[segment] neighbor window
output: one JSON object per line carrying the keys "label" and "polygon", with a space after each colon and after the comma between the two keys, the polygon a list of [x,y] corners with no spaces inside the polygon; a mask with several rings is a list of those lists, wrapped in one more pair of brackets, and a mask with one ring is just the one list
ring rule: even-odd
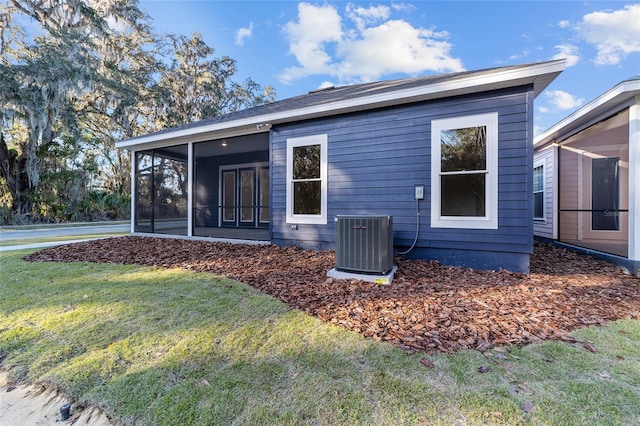
{"label": "neighbor window", "polygon": [[539,220],[544,220],[544,167],[542,164],[534,167],[533,172],[533,191],[534,211],[533,218]]}
{"label": "neighbor window", "polygon": [[431,124],[431,193],[431,227],[471,228],[484,229],[497,229],[497,189],[498,117],[495,113],[435,120]]}
{"label": "neighbor window", "polygon": [[287,207],[287,223],[327,224],[327,134],[287,139],[287,161],[286,165],[287,181],[286,199]]}

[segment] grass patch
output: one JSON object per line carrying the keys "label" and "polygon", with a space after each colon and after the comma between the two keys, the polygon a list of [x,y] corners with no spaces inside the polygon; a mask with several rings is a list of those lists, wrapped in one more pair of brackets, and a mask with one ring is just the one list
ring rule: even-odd
{"label": "grass patch", "polygon": [[[607,327],[583,329],[574,334],[593,343],[597,353],[588,352],[582,345],[554,342],[490,351],[490,358],[473,350],[428,357],[436,366],[430,370],[419,363],[424,354],[408,355],[393,347],[323,323],[245,285],[214,275],[173,269],[82,263],[23,263],[24,252],[0,253],[0,360],[12,379],[46,383],[68,392],[74,399],[101,407],[116,420],[129,424],[152,425],[194,424],[318,424],[322,425],[383,424],[477,425],[484,424],[640,424],[640,320],[617,321]],[[519,407],[526,400],[534,403],[533,411],[526,413]],[[478,373],[480,365],[492,368],[488,373]]]}

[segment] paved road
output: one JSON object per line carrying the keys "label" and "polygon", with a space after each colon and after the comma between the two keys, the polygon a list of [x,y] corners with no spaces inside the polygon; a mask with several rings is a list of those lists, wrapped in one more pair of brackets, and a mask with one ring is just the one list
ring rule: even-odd
{"label": "paved road", "polygon": [[107,224],[102,225],[96,225],[71,227],[59,226],[43,229],[11,229],[0,231],[0,241],[19,240],[23,240],[26,244],[29,239],[42,238],[58,237],[80,235],[95,235],[127,232],[131,229],[129,224],[117,224],[113,225]]}
{"label": "paved road", "polygon": [[[131,229],[129,224],[103,224],[99,225],[79,226],[74,227],[64,226],[54,226],[50,228],[36,229],[11,229],[0,231],[0,241],[11,241],[16,243],[8,246],[0,246],[0,252],[37,248],[49,247],[57,245],[85,241],[98,238],[91,238],[90,235],[101,235],[127,232]],[[76,235],[82,236],[82,239],[31,243],[34,239],[45,238],[66,237]]]}

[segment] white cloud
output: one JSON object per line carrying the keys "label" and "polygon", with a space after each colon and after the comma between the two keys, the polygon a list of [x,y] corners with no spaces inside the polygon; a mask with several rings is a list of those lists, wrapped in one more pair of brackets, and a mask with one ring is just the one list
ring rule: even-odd
{"label": "white cloud", "polygon": [[236,36],[235,43],[241,47],[244,43],[245,39],[249,38],[252,36],[253,30],[253,22],[251,22],[247,28],[241,28],[236,31]]}
{"label": "white cloud", "polygon": [[538,135],[542,134],[542,133],[545,129],[541,126],[537,125],[534,125],[534,137],[538,136]]}
{"label": "white cloud", "polygon": [[391,6],[394,10],[400,11],[411,12],[417,9],[417,7],[412,4],[408,3],[392,3]]}
{"label": "white cloud", "polygon": [[511,61],[523,58],[525,58],[531,54],[531,50],[529,49],[525,49],[521,52],[516,54],[511,55],[508,59]]}
{"label": "white cloud", "polygon": [[579,50],[577,46],[569,44],[565,44],[554,46],[559,51],[552,59],[566,59],[565,67],[570,67],[575,65],[579,62],[580,58]]}
{"label": "white cloud", "polygon": [[549,108],[547,107],[541,106],[538,108],[539,112],[544,113],[549,112]]}
{"label": "white cloud", "polygon": [[616,65],[629,54],[640,52],[640,40],[638,23],[640,22],[640,4],[633,5],[626,5],[623,9],[612,11],[605,11],[595,12],[585,15],[580,23],[576,27],[578,32],[583,39],[597,48],[598,52],[594,63],[601,65]]}
{"label": "white cloud", "polygon": [[385,22],[379,26],[361,30],[359,39],[343,40],[337,50],[339,57],[344,59],[340,64],[339,70],[341,75],[352,75],[366,81],[375,80],[382,74],[401,72],[411,74],[416,74],[426,70],[439,71],[460,71],[464,69],[460,60],[449,56],[450,44],[445,41],[438,40],[438,38],[444,38],[446,34],[437,34],[430,30],[415,28],[405,21],[395,20]]}
{"label": "white cloud", "polygon": [[333,87],[335,86],[335,84],[329,81],[324,81],[318,86],[317,90],[320,90]]}
{"label": "white cloud", "polygon": [[555,90],[553,91],[546,91],[545,96],[554,107],[561,110],[569,110],[580,106],[584,101],[584,99],[574,97],[574,96],[564,91],[560,90]]}
{"label": "white cloud", "polygon": [[289,41],[289,52],[295,56],[299,66],[287,68],[281,76],[281,81],[286,83],[313,74],[332,74],[332,58],[325,50],[327,43],[340,41],[343,36],[341,19],[334,7],[329,5],[321,6],[316,6],[301,2],[298,6],[298,22],[288,22],[283,29]]}
{"label": "white cloud", "polygon": [[358,30],[361,31],[365,29],[367,25],[372,25],[389,17],[390,13],[390,8],[387,6],[372,6],[368,8],[356,7],[351,3],[346,6],[347,15],[355,24]]}
{"label": "white cloud", "polygon": [[461,60],[450,55],[451,45],[447,40],[449,36],[447,32],[437,32],[431,29],[417,28],[405,21],[389,19],[393,9],[387,6],[357,7],[351,4],[346,5],[346,15],[356,28],[349,28],[343,24],[342,18],[335,7],[331,5],[318,6],[300,2],[298,6],[298,22],[288,22],[284,28],[284,32],[289,42],[289,52],[296,57],[298,65],[284,70],[280,76],[280,80],[285,83],[311,75],[326,74],[346,82],[375,80],[386,74],[399,73],[416,74],[428,71],[463,71],[464,67]]}
{"label": "white cloud", "polygon": [[563,28],[567,28],[571,25],[569,21],[565,20],[563,20],[558,23],[558,25],[559,27],[565,29]]}

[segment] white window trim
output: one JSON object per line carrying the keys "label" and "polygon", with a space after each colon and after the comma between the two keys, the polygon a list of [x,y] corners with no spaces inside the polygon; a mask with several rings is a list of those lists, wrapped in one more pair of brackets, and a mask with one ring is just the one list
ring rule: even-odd
{"label": "white window trim", "polygon": [[[436,228],[490,229],[498,229],[498,112],[493,113],[463,116],[431,121],[431,227]],[[441,195],[440,186],[441,164],[441,132],[445,130],[465,128],[478,126],[486,126],[487,145],[486,162],[486,171],[485,217],[475,217],[441,216]]]}
{"label": "white window trim", "polygon": [[[537,222],[546,222],[546,181],[546,169],[544,160],[534,163],[533,170],[537,169],[538,167],[542,167],[542,175],[543,179],[542,190],[537,192],[542,192],[543,206],[542,211],[543,217],[535,217],[535,206],[533,212],[534,214],[533,219]],[[534,188],[533,194],[535,195],[536,192]],[[535,203],[535,196],[534,201]]]}
{"label": "white window trim", "polygon": [[[328,148],[328,138],[327,134],[321,134],[287,139],[286,144],[286,223],[301,224],[327,224],[327,176],[328,164],[327,160]],[[293,213],[293,149],[297,147],[309,145],[320,145],[320,154],[321,160],[320,169],[321,191],[321,213],[318,215],[302,215]]]}

